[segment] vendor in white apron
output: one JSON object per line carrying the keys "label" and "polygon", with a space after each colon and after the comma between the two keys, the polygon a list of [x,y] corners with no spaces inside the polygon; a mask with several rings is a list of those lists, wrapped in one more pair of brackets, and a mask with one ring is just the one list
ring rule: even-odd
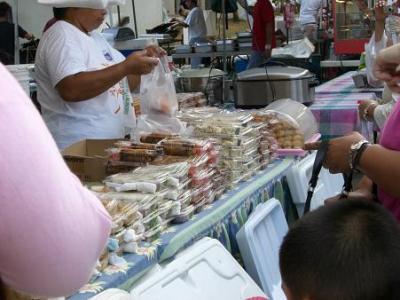
{"label": "vendor in white apron", "polygon": [[38,86],[38,100],[41,104],[43,117],[58,146],[62,150],[74,143],[86,139],[98,139],[121,138],[131,133],[135,125],[135,120],[131,94],[131,90],[135,89],[140,83],[140,76],[150,72],[159,61],[155,56],[162,52],[158,49],[153,48],[130,55],[126,60],[121,53],[111,47],[99,33],[94,32],[104,21],[107,6],[117,1],[99,0],[80,1],[76,0],[39,0],[39,3],[52,5],[57,22],[45,32],[41,40],[37,51],[35,67],[36,79]]}

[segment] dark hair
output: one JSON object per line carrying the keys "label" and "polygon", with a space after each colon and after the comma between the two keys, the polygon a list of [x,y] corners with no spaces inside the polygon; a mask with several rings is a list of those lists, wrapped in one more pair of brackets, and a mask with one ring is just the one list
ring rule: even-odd
{"label": "dark hair", "polygon": [[64,19],[67,11],[68,7],[62,8],[55,8],[54,6],[53,10],[54,18],[58,19],[56,20],[60,20]]}
{"label": "dark hair", "polygon": [[319,208],[295,223],[286,236],[280,250],[280,268],[283,280],[295,300],[307,298],[314,300],[396,300],[400,299],[400,229],[399,225],[392,215],[382,207],[372,202],[347,200]]}
{"label": "dark hair", "polygon": [[13,17],[11,16],[12,14],[12,9],[10,5],[6,2],[0,2],[0,17]]}

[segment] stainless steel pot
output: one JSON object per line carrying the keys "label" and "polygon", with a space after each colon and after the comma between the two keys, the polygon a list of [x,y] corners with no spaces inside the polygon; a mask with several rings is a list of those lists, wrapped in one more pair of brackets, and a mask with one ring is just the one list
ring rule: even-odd
{"label": "stainless steel pot", "polygon": [[295,67],[281,66],[273,66],[265,68],[258,68],[252,69],[239,73],[236,81],[234,85],[234,90],[235,106],[245,108],[253,108],[264,107],[276,100],[288,98],[310,106],[315,100],[315,88],[319,83],[311,72],[305,69]]}
{"label": "stainless steel pot", "polygon": [[178,75],[177,86],[177,90],[184,92],[203,92],[206,96],[208,100],[209,104],[214,105],[215,104],[222,103],[222,96],[223,78],[224,72],[220,70],[216,69],[204,68],[199,69],[188,69],[183,71]]}

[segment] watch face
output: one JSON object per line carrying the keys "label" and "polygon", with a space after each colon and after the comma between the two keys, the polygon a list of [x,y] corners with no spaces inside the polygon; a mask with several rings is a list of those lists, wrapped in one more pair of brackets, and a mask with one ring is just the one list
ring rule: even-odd
{"label": "watch face", "polygon": [[367,141],[364,140],[362,140],[356,143],[351,145],[351,150],[358,150],[362,145],[363,144]]}

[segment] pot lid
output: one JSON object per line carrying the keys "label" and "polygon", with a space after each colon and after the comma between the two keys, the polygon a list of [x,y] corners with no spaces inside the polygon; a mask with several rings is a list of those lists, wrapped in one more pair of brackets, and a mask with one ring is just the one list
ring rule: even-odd
{"label": "pot lid", "polygon": [[305,79],[313,77],[313,74],[308,70],[296,67],[286,66],[270,66],[266,68],[256,68],[248,70],[242,72],[237,74],[238,80],[286,80]]}
{"label": "pot lid", "polygon": [[[182,71],[179,75],[179,77],[184,78],[205,78],[219,76],[223,76],[224,74],[225,73],[221,70],[217,69],[204,68],[200,68],[198,69],[188,69],[182,70]],[[211,73],[210,71],[211,69]]]}

